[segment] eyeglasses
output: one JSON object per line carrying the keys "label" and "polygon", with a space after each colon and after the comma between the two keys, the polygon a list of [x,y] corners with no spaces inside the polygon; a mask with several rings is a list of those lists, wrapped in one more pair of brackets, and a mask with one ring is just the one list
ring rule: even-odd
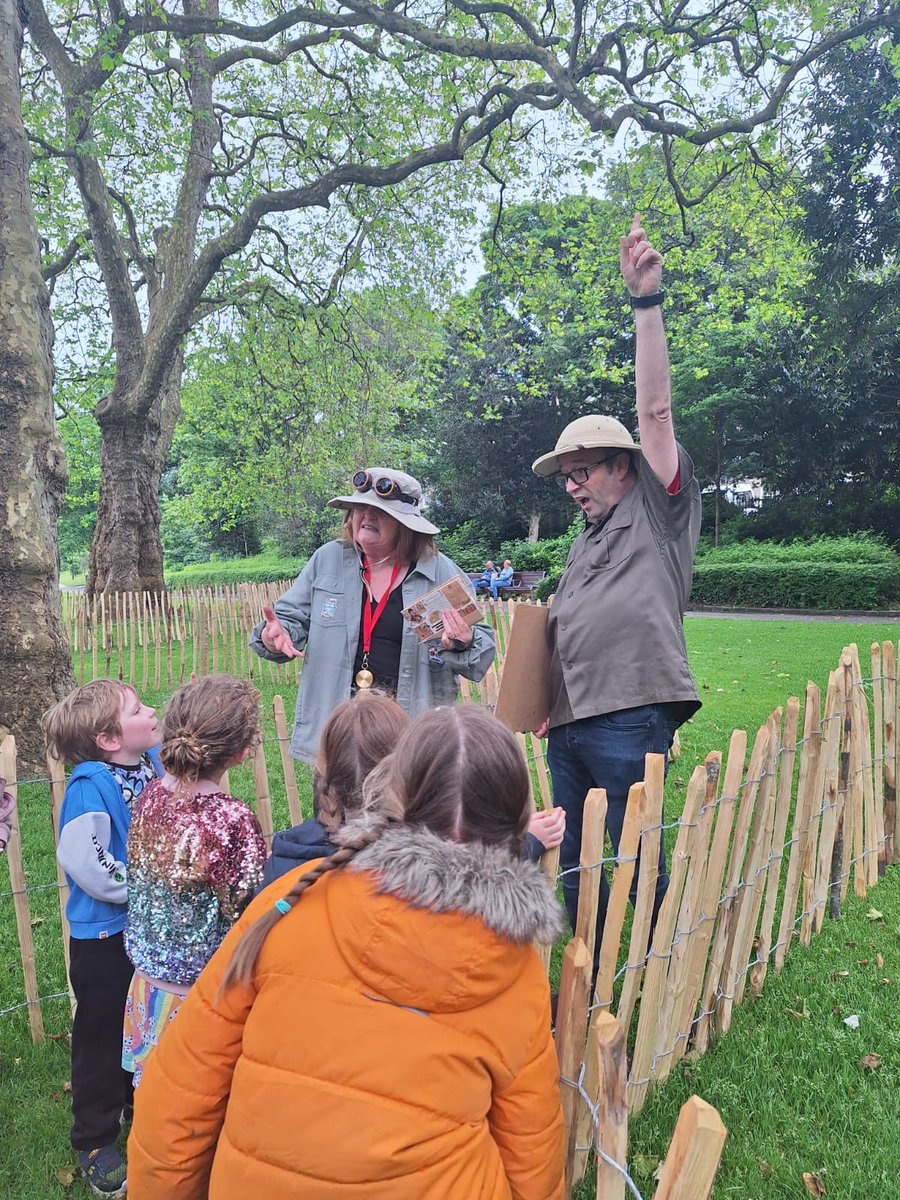
{"label": "eyeglasses", "polygon": [[356,491],[363,492],[374,490],[381,499],[393,499],[415,506],[419,506],[419,499],[401,490],[400,486],[392,479],[384,475],[373,480],[369,471],[359,471],[353,475],[351,482]]}
{"label": "eyeglasses", "polygon": [[575,468],[568,472],[559,472],[552,477],[560,489],[565,490],[570,479],[576,486],[586,483],[591,472],[604,463],[618,456],[623,451],[617,451],[589,465]]}

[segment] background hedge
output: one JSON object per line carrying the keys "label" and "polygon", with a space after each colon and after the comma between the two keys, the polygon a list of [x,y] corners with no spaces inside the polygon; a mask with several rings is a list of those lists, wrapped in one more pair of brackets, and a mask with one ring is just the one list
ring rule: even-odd
{"label": "background hedge", "polygon": [[[695,562],[690,604],[737,607],[878,610],[900,607],[900,557],[878,538],[865,534],[787,543],[743,542],[713,549],[701,547]],[[562,568],[557,568],[536,588],[535,597],[545,599],[557,589]]]}
{"label": "background hedge", "polygon": [[[878,538],[865,534],[788,543],[741,542],[714,549],[701,545],[695,563],[691,604],[737,607],[880,610],[900,607],[900,556]],[[168,587],[222,586],[244,582],[277,582],[296,578],[306,560],[263,554],[251,558],[199,564],[165,574]],[[581,526],[580,520],[564,535],[535,543],[507,542],[491,555],[497,564],[508,556],[516,570],[546,570],[549,576],[536,588],[535,597],[545,599],[556,590],[573,538]],[[463,570],[480,570],[489,554],[488,548],[473,537],[471,528],[464,528],[438,541]]]}
{"label": "background hedge", "polygon": [[296,578],[305,564],[306,558],[281,558],[270,555],[259,555],[253,557],[227,561],[213,561],[165,572],[166,585],[170,588],[184,588],[232,585],[247,582],[275,582]]}
{"label": "background hedge", "polygon": [[900,569],[899,565],[840,563],[836,562],[720,563],[707,560],[695,564],[691,597],[691,604],[835,610],[876,610],[893,608],[900,604]]}

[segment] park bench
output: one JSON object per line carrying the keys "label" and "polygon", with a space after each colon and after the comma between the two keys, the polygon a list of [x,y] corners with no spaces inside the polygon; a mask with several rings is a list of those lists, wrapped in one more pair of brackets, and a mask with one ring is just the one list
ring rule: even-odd
{"label": "park bench", "polygon": [[[515,572],[511,583],[500,588],[499,592],[502,597],[519,596],[525,596],[530,597],[534,589],[546,576],[546,570],[527,571]],[[473,583],[481,577],[481,572],[469,573],[469,578]]]}

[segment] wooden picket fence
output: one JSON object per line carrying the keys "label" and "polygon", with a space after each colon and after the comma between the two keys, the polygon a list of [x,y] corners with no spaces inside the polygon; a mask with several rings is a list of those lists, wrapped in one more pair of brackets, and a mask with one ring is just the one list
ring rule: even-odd
{"label": "wooden picket fence", "polygon": [[[889,642],[871,647],[871,675],[864,677],[856,646],[846,646],[822,696],[816,684],[808,684],[803,708],[795,697],[774,711],[755,736],[748,758],[748,734],[734,731],[725,759],[715,751],[692,773],[681,818],[667,825],[663,815],[664,760],[648,755],[645,780],[631,788],[617,861],[606,854],[605,839],[606,796],[600,788],[587,796],[581,859],[578,927],[563,956],[556,1036],[567,1137],[567,1178],[571,1186],[583,1177],[591,1145],[597,1153],[597,1196],[609,1200],[625,1195],[625,1124],[682,1058],[701,1055],[730,1026],[734,1007],[762,990],[768,970],[779,972],[792,945],[807,946],[828,913],[835,918],[849,888],[862,897],[898,858],[896,801],[898,697],[895,645]],[[7,853],[23,972],[24,1003],[35,1042],[43,1038],[42,1000],[38,987],[29,903],[31,891],[58,888],[64,948],[67,944],[64,879],[28,887],[18,835],[14,830]],[[688,1175],[674,1165],[656,1198],[707,1196],[725,1133],[699,1100],[684,1119],[705,1148]],[[279,762],[292,823],[302,819],[283,699],[276,695],[273,702]],[[172,608],[181,630],[208,631],[206,667],[212,666],[218,621],[203,618],[204,606],[237,604],[212,595]],[[272,835],[270,772],[261,746],[252,758],[256,807],[265,835]],[[660,837],[671,827],[676,835],[667,896],[651,930]],[[594,931],[601,870],[613,871],[595,990],[590,992]],[[521,734],[541,805],[553,805],[542,741]],[[34,789],[43,787],[56,828],[65,779],[60,764],[50,761],[46,780],[30,782],[29,803],[37,804]],[[248,594],[235,609],[241,641],[258,611],[260,594]],[[500,669],[493,669],[479,688],[462,681],[467,698],[494,702]],[[0,772],[16,790],[15,745],[9,737],[0,746]],[[127,633],[115,625],[95,626],[94,644],[135,637],[134,620]],[[143,646],[160,647],[144,659],[160,663],[165,644],[139,616]],[[509,630],[509,609],[492,611],[502,658]],[[234,670],[242,661],[238,650],[226,658],[220,638],[217,669]],[[627,935],[628,894],[639,863],[636,901]],[[542,864],[550,879],[558,880],[557,851],[546,854]],[[675,1133],[671,1154],[684,1164],[686,1133]],[[166,632],[166,618],[156,616],[156,628]]]}
{"label": "wooden picket fence", "polygon": [[[606,1014],[614,1014],[631,1048],[626,1090],[628,1110],[637,1113],[649,1094],[686,1055],[699,1056],[730,1027],[734,1007],[762,990],[768,970],[779,972],[794,941],[805,946],[821,928],[826,910],[835,919],[852,880],[855,895],[863,898],[891,863],[896,863],[897,693],[894,644],[872,645],[872,719],[856,646],[847,646],[830,677],[823,707],[819,687],[808,684],[800,738],[800,704],[795,697],[773,712],[756,737],[747,763],[747,734],[733,732],[723,774],[721,754],[713,752],[692,774],[671,860],[670,883],[651,937],[651,922],[663,812],[664,759],[648,754],[644,781],[631,788],[617,862],[604,858],[605,793],[599,789],[587,795],[581,858],[578,926],[564,953],[560,985],[557,1037],[568,1137],[567,1160],[570,1180],[581,1179],[600,1097],[595,1055],[585,1052]],[[600,872],[607,863],[614,869],[595,991],[589,995]],[[639,855],[640,871],[627,953],[622,943],[628,895]],[[556,879],[557,865],[547,854],[549,875]]]}
{"label": "wooden picket fence", "polygon": [[[98,596],[91,603],[82,592],[62,592],[62,612],[79,683],[102,676],[121,679],[141,691],[149,687],[171,690],[187,681],[192,674],[227,673],[252,680],[297,684],[301,662],[275,663],[260,658],[246,645],[249,632],[262,618],[262,608],[284,592],[293,581],[286,580],[267,583],[244,583],[227,586],[172,590],[160,593],[121,592]],[[481,686],[462,681],[466,697],[492,704],[496,696],[513,613],[518,602],[500,603],[480,597],[496,635],[497,657]]]}
{"label": "wooden picket fence", "polygon": [[62,612],[80,683],[100,676],[120,678],[141,690],[152,684],[155,689],[180,687],[192,674],[227,673],[252,680],[267,676],[270,682],[296,683],[299,676],[299,662],[277,664],[261,659],[247,646],[248,631],[262,619],[262,607],[286,590],[292,580],[266,584],[244,583],[227,587],[176,589],[159,593],[124,592],[101,595],[90,602],[83,592],[63,592]]}

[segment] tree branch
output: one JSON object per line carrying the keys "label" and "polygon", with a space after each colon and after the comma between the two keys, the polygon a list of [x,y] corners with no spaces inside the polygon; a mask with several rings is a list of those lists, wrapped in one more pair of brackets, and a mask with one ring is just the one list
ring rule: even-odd
{"label": "tree branch", "polygon": [[91,237],[90,230],[83,230],[73,237],[69,242],[62,253],[54,260],[45,264],[42,268],[42,276],[52,292],[52,286],[56,280],[68,267],[74,260],[83,261],[86,256],[84,253],[86,245],[90,243]]}

